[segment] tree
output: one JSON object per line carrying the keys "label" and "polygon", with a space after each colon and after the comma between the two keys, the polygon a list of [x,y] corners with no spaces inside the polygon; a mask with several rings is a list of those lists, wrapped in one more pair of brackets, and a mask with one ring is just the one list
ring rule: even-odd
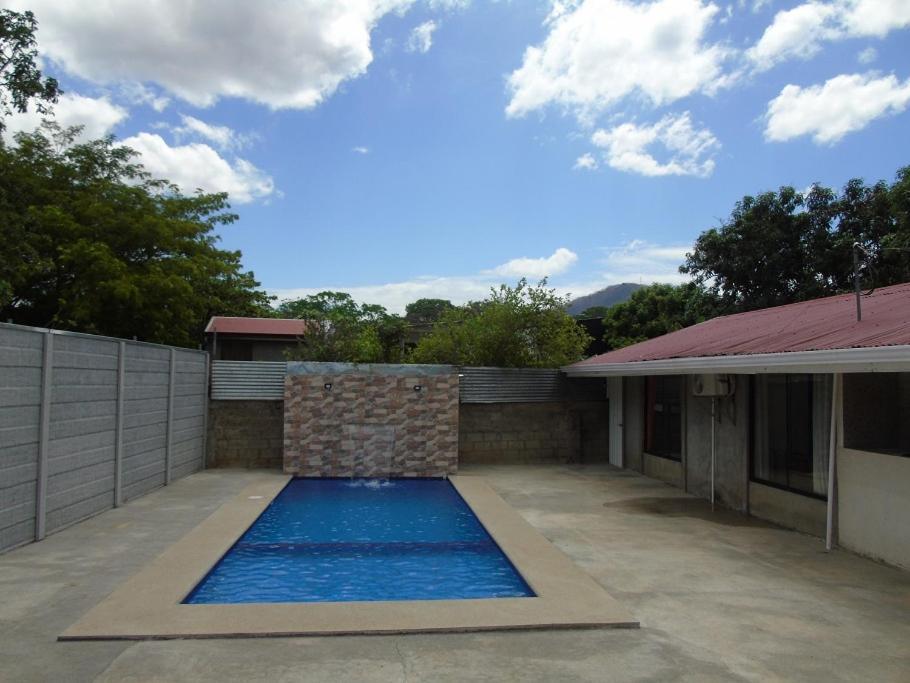
{"label": "tree", "polygon": [[454,308],[450,300],[430,298],[422,298],[406,305],[405,320],[412,325],[431,325],[439,320],[444,313]]}
{"label": "tree", "polygon": [[411,362],[504,367],[558,367],[580,360],[591,337],[564,310],[569,300],[557,296],[554,290],[548,289],[544,280],[535,286],[529,286],[524,278],[514,287],[502,285],[497,289],[492,289],[489,298],[445,311],[429,333],[419,341],[411,356]]}
{"label": "tree", "polygon": [[574,316],[577,319],[602,318],[606,316],[611,307],[601,305],[599,306],[592,306],[587,308],[580,313]]}
{"label": "tree", "polygon": [[655,284],[636,290],[627,301],[610,307],[604,317],[604,342],[612,349],[616,349],[669,333],[695,324],[715,316],[719,313],[717,300],[696,283],[687,283],[681,285]]}
{"label": "tree", "polygon": [[113,137],[75,145],[78,128],[63,129],[48,122],[39,132],[17,135],[13,146],[0,147],[0,318],[20,323],[188,346],[199,345],[206,320],[212,315],[268,315],[269,297],[259,290],[253,273],[242,271],[239,252],[217,249],[214,227],[233,223],[237,216],[229,212],[226,193],[185,195],[163,180],[153,179],[135,160],[135,152],[114,143]]}
{"label": "tree", "polygon": [[289,358],[296,360],[328,361],[361,363],[374,362],[396,362],[401,360],[401,348],[404,331],[404,321],[399,317],[388,313],[384,307],[373,304],[358,305],[348,293],[333,291],[324,291],[317,294],[280,303],[277,311],[280,316],[297,318],[307,321],[306,331],[299,340],[298,346],[289,352]]}
{"label": "tree", "polygon": [[791,187],[782,187],[777,193],[767,192],[755,197],[747,196],[737,203],[729,219],[720,226],[702,233],[680,269],[719,297],[728,310],[749,310],[810,299],[838,293],[852,287],[854,243],[862,247],[868,265],[862,278],[866,287],[882,286],[910,280],[910,255],[903,250],[910,241],[910,228],[907,224],[907,198],[910,187],[909,167],[898,171],[896,182],[890,187],[884,181],[868,187],[860,178],[849,181],[840,194],[815,184],[809,192],[801,194]]}
{"label": "tree", "polygon": [[48,105],[55,103],[62,92],[54,78],[44,78],[36,65],[37,54],[35,34],[37,30],[37,22],[32,12],[27,11],[23,13],[2,9],[0,13],[0,133],[6,128],[3,118],[15,112],[26,113],[30,101],[35,100],[37,111],[42,114],[49,113]]}

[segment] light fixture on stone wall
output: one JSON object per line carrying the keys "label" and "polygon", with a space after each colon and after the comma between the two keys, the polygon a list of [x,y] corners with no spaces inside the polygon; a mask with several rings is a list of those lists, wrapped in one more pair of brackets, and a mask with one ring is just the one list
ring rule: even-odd
{"label": "light fixture on stone wall", "polygon": [[413,386],[413,390],[416,392],[420,392],[421,391],[423,387],[421,387],[423,386],[418,384]]}
{"label": "light fixture on stone wall", "polygon": [[326,390],[330,390],[333,388],[333,384],[329,382],[324,384],[324,389]]}

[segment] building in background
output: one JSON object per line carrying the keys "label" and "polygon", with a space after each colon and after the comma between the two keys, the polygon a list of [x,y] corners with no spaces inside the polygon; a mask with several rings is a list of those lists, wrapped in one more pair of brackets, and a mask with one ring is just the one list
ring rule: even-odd
{"label": "building in background", "polygon": [[285,351],[296,346],[299,338],[305,331],[306,322],[298,319],[254,318],[214,316],[205,328],[206,349],[214,360],[255,361],[286,361]]}

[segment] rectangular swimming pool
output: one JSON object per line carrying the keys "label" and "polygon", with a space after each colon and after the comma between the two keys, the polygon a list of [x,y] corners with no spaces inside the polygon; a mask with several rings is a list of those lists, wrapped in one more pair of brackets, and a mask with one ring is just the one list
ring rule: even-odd
{"label": "rectangular swimming pool", "polygon": [[447,480],[407,479],[379,480],[293,479],[184,600],[187,604],[326,602],[534,597],[534,593],[451,484]]}

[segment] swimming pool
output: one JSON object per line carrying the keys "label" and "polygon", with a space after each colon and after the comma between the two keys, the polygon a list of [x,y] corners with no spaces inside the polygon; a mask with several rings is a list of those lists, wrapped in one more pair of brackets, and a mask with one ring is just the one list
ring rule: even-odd
{"label": "swimming pool", "polygon": [[534,593],[448,480],[426,479],[358,480],[336,479],[293,479],[184,600],[185,604],[327,602],[534,597]]}

